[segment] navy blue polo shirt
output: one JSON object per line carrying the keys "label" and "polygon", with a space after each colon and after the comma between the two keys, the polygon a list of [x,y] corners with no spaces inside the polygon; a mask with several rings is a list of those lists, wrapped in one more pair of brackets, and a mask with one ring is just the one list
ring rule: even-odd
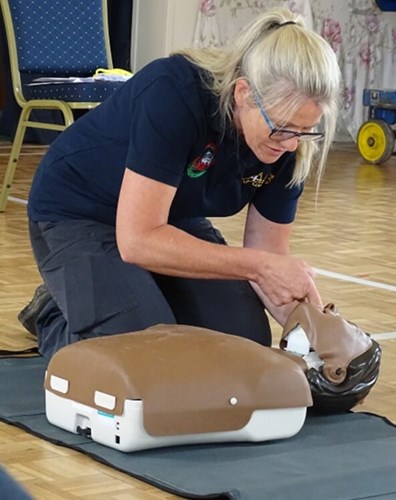
{"label": "navy blue polo shirt", "polygon": [[291,180],[295,161],[295,153],[285,153],[275,164],[267,165],[259,161],[230,124],[223,131],[217,111],[218,100],[205,86],[199,69],[180,55],[154,61],[141,70],[102,104],[80,118],[63,132],[52,144],[37,169],[29,196],[28,213],[32,221],[57,221],[71,219],[87,219],[114,225],[119,192],[125,168],[177,188],[170,212],[170,222],[191,217],[210,216],[229,216],[237,213],[250,201],[263,216],[275,222],[286,223],[294,220],[297,202],[303,187],[286,187]]}

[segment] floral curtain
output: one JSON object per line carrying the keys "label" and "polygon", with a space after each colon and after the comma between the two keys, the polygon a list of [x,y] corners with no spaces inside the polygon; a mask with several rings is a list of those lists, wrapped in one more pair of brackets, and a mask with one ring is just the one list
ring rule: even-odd
{"label": "floral curtain", "polygon": [[367,117],[367,112],[362,103],[363,88],[392,89],[396,86],[396,12],[382,12],[374,0],[200,0],[198,17],[194,40],[195,46],[221,46],[228,43],[242,27],[255,18],[262,10],[277,7],[287,7],[303,16],[307,24],[324,37],[331,45],[337,56],[343,77],[342,101],[340,105],[340,116],[338,124],[337,139],[342,140],[356,139],[359,128]]}

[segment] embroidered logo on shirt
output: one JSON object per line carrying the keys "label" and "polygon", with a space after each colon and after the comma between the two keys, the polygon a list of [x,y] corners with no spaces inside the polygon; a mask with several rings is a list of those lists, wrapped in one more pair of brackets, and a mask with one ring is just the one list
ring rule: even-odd
{"label": "embroidered logo on shirt", "polygon": [[260,188],[262,185],[271,183],[275,176],[275,175],[271,173],[265,174],[263,172],[259,172],[261,173],[251,176],[242,178],[243,185],[244,184],[252,184],[252,186],[256,188]]}
{"label": "embroidered logo on shirt", "polygon": [[206,172],[213,164],[216,150],[216,146],[214,143],[210,143],[205,146],[203,154],[194,159],[187,167],[187,175],[192,178],[196,178],[201,176],[206,173]]}

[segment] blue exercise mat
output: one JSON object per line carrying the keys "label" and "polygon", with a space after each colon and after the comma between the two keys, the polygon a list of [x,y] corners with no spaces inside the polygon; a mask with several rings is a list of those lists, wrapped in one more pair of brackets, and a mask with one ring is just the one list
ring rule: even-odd
{"label": "blue exercise mat", "polygon": [[37,436],[56,444],[72,448],[88,455],[93,459],[167,491],[186,498],[227,498],[237,500],[319,500],[344,500],[372,498],[396,498],[396,427],[381,416],[363,413],[349,413],[331,416],[309,416],[302,430],[293,438],[257,444],[214,444],[171,447],[126,454],[95,443],[87,438],[64,431],[48,423],[45,416],[43,382],[46,363],[42,358],[2,358],[0,362],[0,421],[16,425]]}

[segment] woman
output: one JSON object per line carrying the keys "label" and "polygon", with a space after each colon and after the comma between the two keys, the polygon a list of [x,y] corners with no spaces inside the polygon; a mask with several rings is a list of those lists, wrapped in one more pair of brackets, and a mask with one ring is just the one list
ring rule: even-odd
{"label": "woman", "polygon": [[[289,254],[290,231],[305,178],[314,170],[319,180],[334,133],[340,77],[335,54],[320,36],[304,28],[303,21],[287,10],[267,12],[247,27],[227,50],[187,50],[150,63],[120,88],[112,97],[74,123],[52,145],[39,166],[32,185],[28,208],[32,249],[45,284],[38,289],[32,301],[19,315],[20,322],[38,337],[40,353],[49,358],[63,345],[88,337],[140,330],[158,323],[185,323],[246,337],[267,346],[271,344],[271,333],[265,309],[282,325],[297,301],[307,300],[321,307],[321,299],[313,280],[313,271],[306,262]],[[222,236],[205,217],[234,215],[248,205],[243,248],[227,246]]]}

